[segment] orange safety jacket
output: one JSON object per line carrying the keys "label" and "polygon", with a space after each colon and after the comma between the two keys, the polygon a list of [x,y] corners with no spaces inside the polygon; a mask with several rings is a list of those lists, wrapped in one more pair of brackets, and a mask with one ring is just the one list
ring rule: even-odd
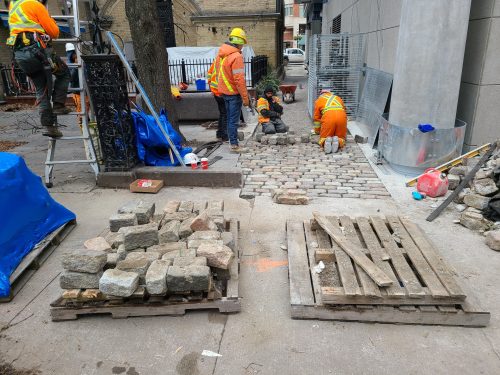
{"label": "orange safety jacket", "polygon": [[334,95],[331,93],[324,93],[317,99],[315,103],[314,118],[314,129],[317,134],[319,134],[319,130],[321,127],[321,121],[323,117],[327,112],[334,111],[345,111],[345,106],[342,99],[338,96]]}
{"label": "orange safety jacket", "polygon": [[218,85],[217,89],[219,94],[226,95],[241,95],[244,105],[249,106],[249,98],[246,83],[243,57],[238,48],[228,44],[223,44],[219,50],[218,56],[220,59],[220,66],[217,79]]}
{"label": "orange safety jacket", "polygon": [[10,2],[9,11],[9,18],[10,36],[14,37],[23,32],[34,32],[48,35],[49,36],[54,39],[59,37],[59,28],[54,20],[50,16],[48,11],[38,0],[15,0]]}
{"label": "orange safety jacket", "polygon": [[220,68],[220,62],[221,60],[219,56],[217,56],[210,67],[208,71],[208,82],[210,89],[215,96],[220,96],[220,94],[218,91],[218,76]]}
{"label": "orange safety jacket", "polygon": [[[270,121],[270,117],[265,117],[262,113],[263,110],[270,110],[270,106],[269,102],[266,98],[260,97],[257,102],[258,122],[261,123],[266,123]],[[277,96],[273,96],[273,100],[277,103],[280,104],[280,100]]]}

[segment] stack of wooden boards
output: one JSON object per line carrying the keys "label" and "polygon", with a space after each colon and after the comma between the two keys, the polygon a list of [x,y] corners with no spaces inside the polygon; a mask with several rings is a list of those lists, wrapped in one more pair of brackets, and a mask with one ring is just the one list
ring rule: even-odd
{"label": "stack of wooden boards", "polygon": [[[314,213],[314,220],[302,222],[288,221],[287,228],[290,288],[292,318],[303,319],[346,320],[374,322],[471,326],[487,326],[491,315],[475,307],[457,283],[452,272],[421,229],[408,219],[394,216],[382,217],[327,217]],[[323,261],[324,268],[317,266]]]}

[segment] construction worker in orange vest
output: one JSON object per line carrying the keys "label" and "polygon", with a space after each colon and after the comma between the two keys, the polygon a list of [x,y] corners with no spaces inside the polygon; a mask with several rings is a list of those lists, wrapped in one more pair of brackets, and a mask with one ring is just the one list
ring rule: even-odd
{"label": "construction worker in orange vest", "polygon": [[347,131],[347,118],[346,109],[342,99],[340,97],[333,94],[328,90],[322,90],[319,97],[315,102],[314,117],[314,133],[320,135],[319,144],[323,149],[326,154],[335,153],[345,146]]}
{"label": "construction worker in orange vest", "polygon": [[226,142],[229,140],[228,135],[227,113],[224,99],[218,90],[218,75],[220,68],[220,64],[221,58],[217,56],[210,67],[208,71],[208,82],[210,89],[213,94],[218,106],[219,113],[218,126],[217,130],[216,135],[218,141]]}
{"label": "construction worker in orange vest", "polygon": [[258,121],[262,126],[262,131],[266,134],[284,133],[288,131],[288,128],[281,119],[281,115],[283,114],[283,108],[280,103],[280,99],[276,96],[274,87],[269,86],[264,89],[264,94],[257,102]]}
{"label": "construction worker in orange vest", "polygon": [[[48,0],[11,0],[9,6],[9,18],[10,36],[7,41],[7,45],[13,48],[15,61],[27,76],[31,78],[36,88],[37,103],[40,111],[41,124],[46,130],[43,135],[56,138],[63,136],[57,127],[55,115],[69,113],[70,111],[65,105],[70,75],[68,67],[53,51],[51,45],[51,40],[59,37],[59,28],[54,20],[50,16],[45,6]],[[53,83],[52,75],[57,78]]]}
{"label": "construction worker in orange vest", "polygon": [[217,76],[217,89],[224,99],[227,115],[227,131],[231,147],[231,152],[240,152],[243,150],[239,147],[237,134],[240,118],[242,104],[247,107],[250,105],[249,97],[247,92],[243,57],[241,51],[244,45],[247,44],[247,37],[245,31],[240,28],[234,28],[229,35],[229,41],[221,46],[218,53],[219,65]]}

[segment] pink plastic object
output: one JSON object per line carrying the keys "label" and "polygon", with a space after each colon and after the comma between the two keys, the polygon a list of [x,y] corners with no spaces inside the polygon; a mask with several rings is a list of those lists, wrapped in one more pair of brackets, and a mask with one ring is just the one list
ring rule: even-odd
{"label": "pink plastic object", "polygon": [[424,173],[418,180],[417,185],[417,189],[420,193],[424,193],[428,196],[435,198],[436,197],[443,196],[447,193],[448,189],[449,183],[447,176],[440,171],[433,168],[428,168]]}

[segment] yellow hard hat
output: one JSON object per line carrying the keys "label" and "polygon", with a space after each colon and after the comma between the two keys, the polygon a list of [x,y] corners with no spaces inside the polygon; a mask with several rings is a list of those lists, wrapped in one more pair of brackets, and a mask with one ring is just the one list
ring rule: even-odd
{"label": "yellow hard hat", "polygon": [[246,33],[243,29],[239,28],[234,28],[231,32],[229,36],[229,39],[231,43],[244,45],[242,44],[247,44],[247,38]]}

